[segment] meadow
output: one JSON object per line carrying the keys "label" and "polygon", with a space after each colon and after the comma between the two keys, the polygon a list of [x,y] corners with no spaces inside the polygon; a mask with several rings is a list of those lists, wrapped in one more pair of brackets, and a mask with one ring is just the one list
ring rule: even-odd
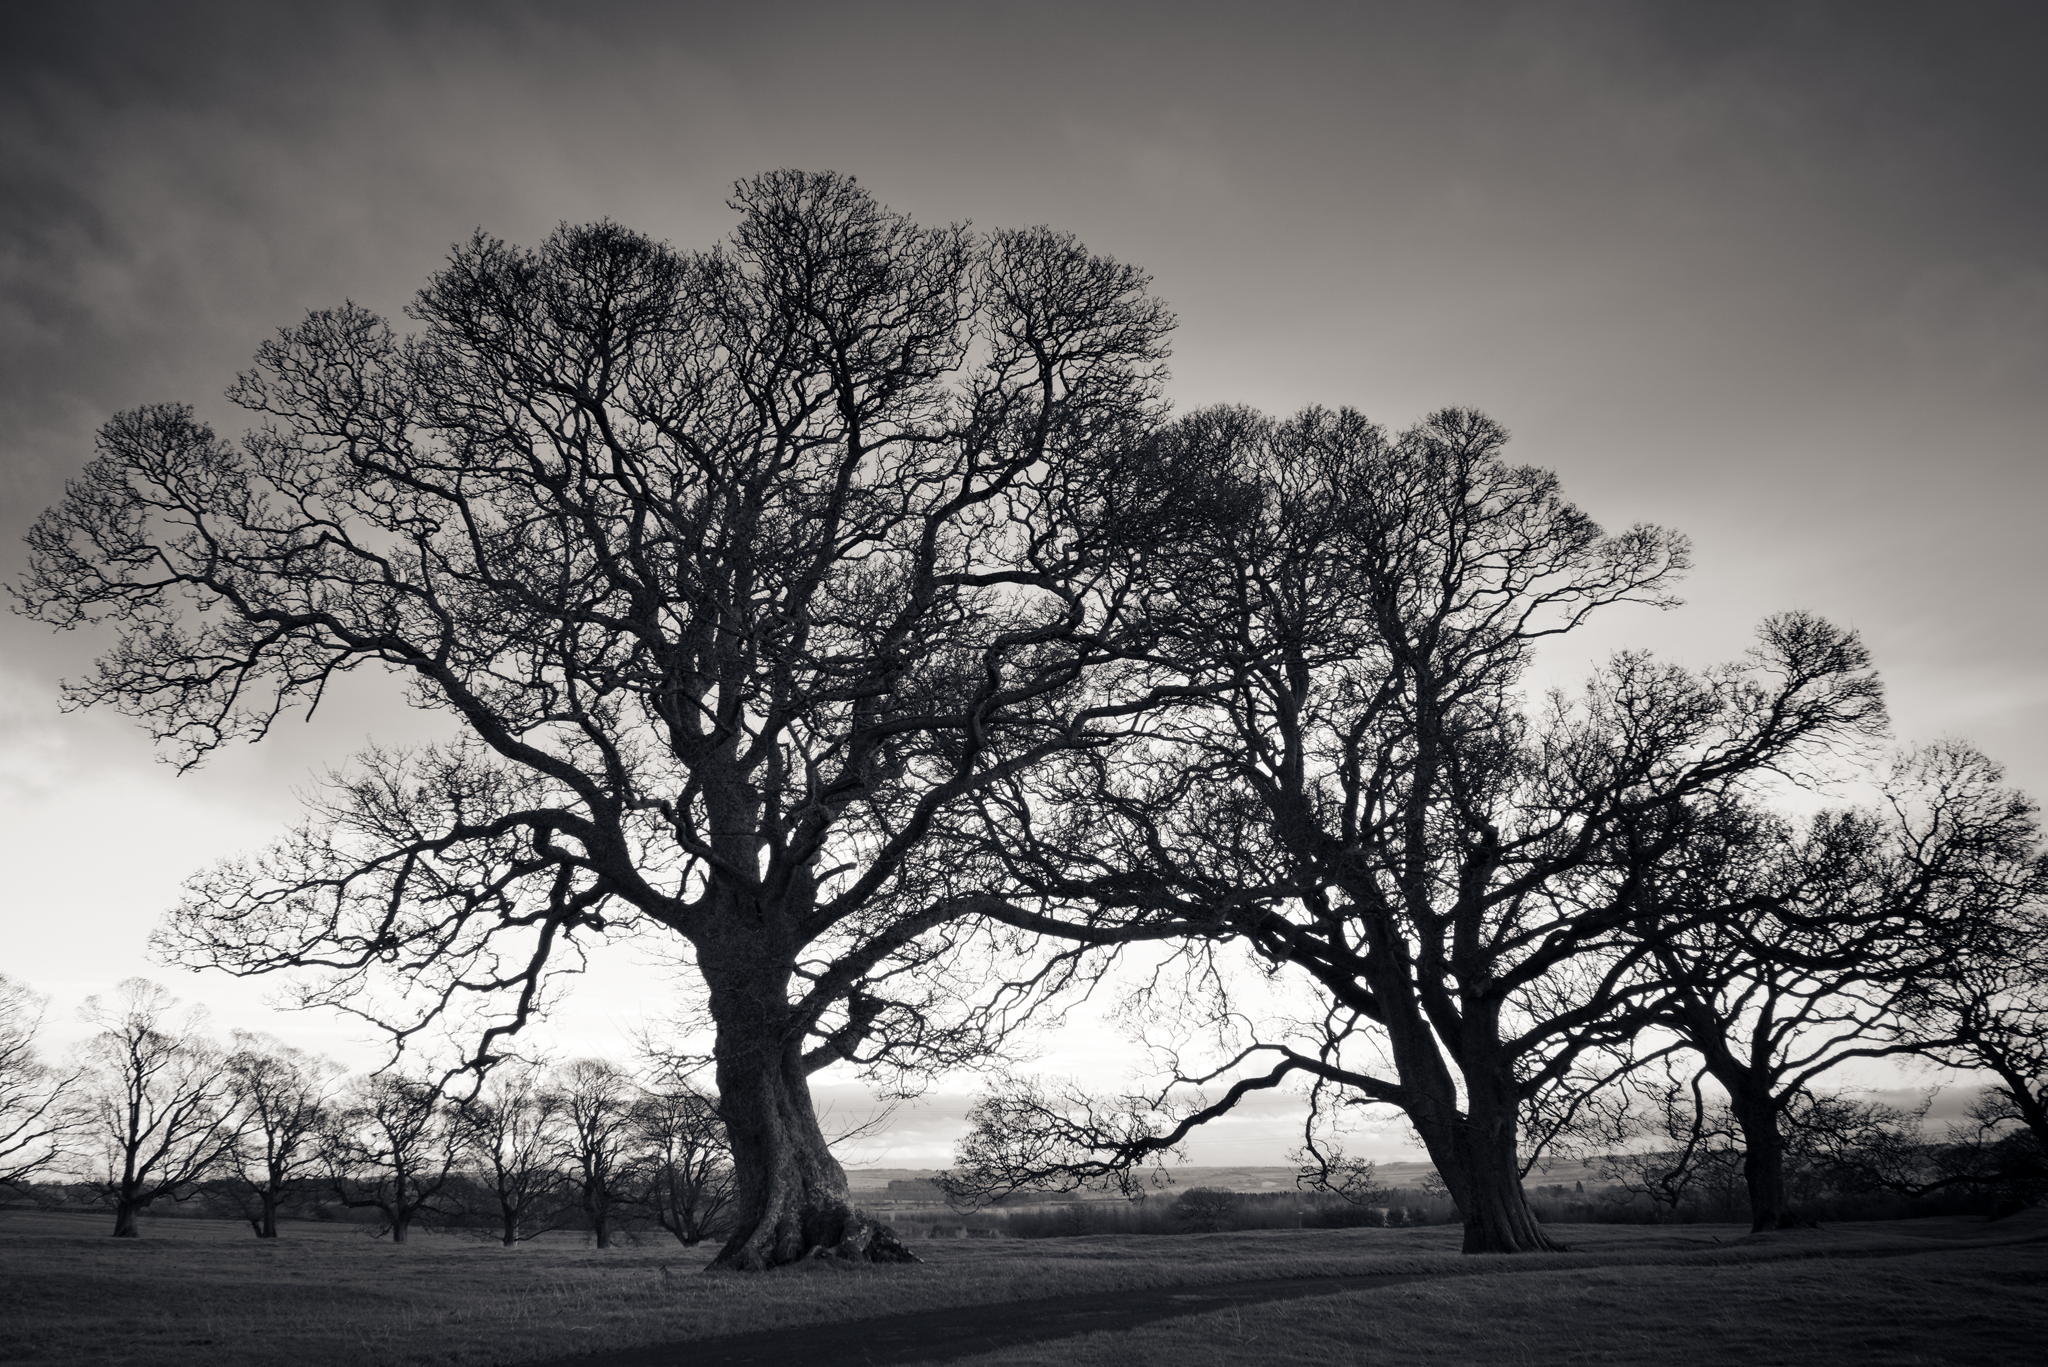
{"label": "meadow", "polygon": [[403,1247],[373,1240],[358,1227],[292,1223],[278,1241],[256,1241],[242,1225],[214,1220],[146,1219],[140,1240],[112,1240],[103,1214],[0,1211],[0,1361],[10,1363],[351,1366],[514,1363],[770,1328],[1089,1292],[1298,1276],[1371,1273],[1443,1274],[1441,1280],[1224,1311],[966,1359],[998,1367],[1090,1367],[1094,1364],[1593,1362],[2006,1363],[2031,1359],[2048,1338],[2048,1212],[1995,1223],[1956,1218],[1882,1222],[1751,1237],[1737,1226],[1558,1226],[1575,1251],[1555,1258],[1460,1257],[1457,1228],[1260,1230],[1167,1238],[1105,1235],[1040,1239],[912,1239],[925,1263],[894,1268],[820,1263],[761,1275],[703,1273],[709,1251],[653,1242],[599,1251],[566,1234],[510,1250],[452,1235],[420,1235]]}

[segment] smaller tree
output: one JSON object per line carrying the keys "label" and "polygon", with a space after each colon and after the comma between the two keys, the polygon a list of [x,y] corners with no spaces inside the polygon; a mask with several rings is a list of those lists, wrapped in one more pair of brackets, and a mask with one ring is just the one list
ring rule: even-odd
{"label": "smaller tree", "polygon": [[724,1229],[735,1195],[730,1148],[714,1101],[679,1078],[643,1092],[634,1114],[634,1140],[637,1153],[635,1204],[688,1248]]}
{"label": "smaller tree", "polygon": [[611,1247],[619,1210],[631,1197],[638,1089],[630,1075],[610,1061],[589,1058],[572,1061],[557,1073],[555,1083],[565,1142],[563,1153],[580,1196],[581,1206],[599,1248]]}
{"label": "smaller tree", "polygon": [[1933,1089],[1911,1111],[1843,1094],[1810,1097],[1789,1115],[1791,1148],[1810,1183],[1844,1193],[1887,1192],[1917,1198],[1950,1192],[1983,1198],[1999,1216],[2036,1204],[2048,1193],[2048,1169],[2043,1150],[2029,1130],[2011,1125],[2011,1115],[1997,1091],[1987,1088],[1969,1107],[1966,1121],[1949,1124],[1945,1140],[1930,1140],[1922,1123],[1935,1095]]}
{"label": "smaller tree", "polygon": [[1997,767],[1967,746],[1948,742],[1901,757],[1884,783],[1884,809],[1822,812],[1803,827],[1738,801],[1701,805],[1688,812],[1687,837],[1643,888],[1644,914],[1634,927],[1665,991],[1659,1023],[1681,1038],[1724,1092],[1741,1131],[1753,1226],[1761,1230],[1803,1223],[1786,1190],[1787,1126],[1793,1108],[1809,1104],[1823,1075],[1853,1061],[1941,1051],[1940,1038],[1905,1026],[1927,983],[1968,972],[2010,888],[2028,878],[2034,829],[2031,804],[1998,785]]}
{"label": "smaller tree", "polygon": [[1207,1233],[1218,1232],[1225,1227],[1238,1202],[1237,1193],[1215,1188],[1198,1187],[1182,1192],[1171,1207],[1173,1216],[1188,1232]]}
{"label": "smaller tree", "polygon": [[1994,1218],[2012,1214],[2048,1200],[2048,1142],[2031,1127],[2015,1127],[2010,1095],[1989,1087],[1968,1110],[1968,1124],[1951,1125],[1947,1142],[1936,1149],[1936,1165],[1944,1185],[1959,1186],[1985,1193],[1992,1198]]}
{"label": "smaller tree", "polygon": [[1939,1088],[1929,1089],[1910,1111],[1845,1091],[1803,1094],[1785,1111],[1787,1157],[1794,1185],[1805,1188],[1809,1196],[1825,1193],[1854,1194],[1883,1191],[1919,1196],[1953,1185],[1941,1171],[1941,1146],[1928,1143],[1922,1124]]}
{"label": "smaller tree", "polygon": [[244,1120],[240,1141],[226,1155],[235,1178],[233,1187],[244,1214],[258,1238],[276,1238],[278,1208],[320,1163],[320,1137],[333,1087],[342,1070],[333,1061],[286,1045],[272,1037],[236,1029],[227,1065],[229,1089]]}
{"label": "smaller tree", "polygon": [[322,1155],[334,1196],[349,1208],[376,1209],[383,1217],[378,1233],[389,1232],[395,1244],[405,1242],[415,1222],[456,1214],[442,1199],[454,1175],[462,1140],[438,1089],[424,1081],[382,1073],[357,1081],[322,1134]]}
{"label": "smaller tree", "polygon": [[456,1122],[467,1173],[486,1195],[498,1236],[507,1248],[565,1224],[574,1212],[569,1180],[561,1161],[565,1138],[563,1095],[548,1087],[544,1065],[517,1060],[494,1068],[477,1096],[458,1109]]}
{"label": "smaller tree", "polygon": [[90,996],[81,1009],[81,1018],[101,1028],[83,1047],[81,1059],[94,1128],[101,1146],[101,1162],[91,1184],[98,1198],[115,1209],[115,1237],[138,1237],[137,1215],[159,1199],[182,1200],[219,1165],[240,1139],[240,1118],[224,1054],[202,1033],[206,1013],[196,1007],[174,1022],[175,997],[155,983],[138,977],[122,981],[112,1005]]}
{"label": "smaller tree", "polygon": [[57,1069],[41,1061],[35,1045],[47,1000],[22,983],[0,973],[0,1188],[19,1185],[51,1167],[65,1152],[67,1145],[88,1122],[91,1114],[78,1103],[79,1068]]}
{"label": "smaller tree", "polygon": [[1990,1073],[1992,1080],[1976,1111],[1983,1138],[1993,1144],[2018,1131],[2030,1136],[2033,1149],[2048,1155],[2048,855],[2034,853],[2037,806],[2024,795],[2003,787],[2003,773],[1995,764],[1972,751],[1950,746],[1946,771],[1937,775],[1948,787],[1972,794],[1979,805],[1999,812],[2006,818],[2008,840],[1955,893],[1972,914],[1951,918],[1955,948],[1912,982],[1902,1004],[1909,1037],[1928,1055],[1951,1067]]}

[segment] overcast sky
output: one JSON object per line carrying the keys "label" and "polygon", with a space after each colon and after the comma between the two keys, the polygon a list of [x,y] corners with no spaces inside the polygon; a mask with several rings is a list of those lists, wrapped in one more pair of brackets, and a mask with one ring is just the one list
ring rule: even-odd
{"label": "overcast sky", "polygon": [[[1616,618],[1556,667],[1639,643],[1699,665],[1738,654],[1762,615],[1800,606],[1859,628],[1878,654],[1901,740],[1969,737],[2033,792],[2048,793],[2042,513],[2048,488],[2048,83],[2040,78],[2048,11],[2038,4],[1109,4],[523,5],[104,5],[10,6],[0,25],[0,521],[8,579],[20,570],[19,536],[90,456],[92,431],[117,409],[174,398],[237,430],[221,390],[271,330],[346,297],[390,315],[472,229],[531,244],[557,223],[606,217],[688,248],[726,232],[732,181],[779,165],[850,172],[897,210],[988,227],[1049,223],[1146,270],[1180,317],[1172,392],[1180,406],[1350,404],[1395,427],[1451,402],[1479,406],[1512,429],[1515,458],[1559,470],[1569,496],[1607,525],[1664,522],[1696,541],[1686,609]],[[187,873],[273,834],[312,772],[362,745],[423,734],[380,682],[363,679],[318,720],[179,780],[152,762],[146,737],[116,716],[59,716],[55,689],[94,643],[0,620],[0,969],[51,993],[61,1030],[82,996],[144,971],[144,937]],[[666,990],[656,976],[619,970],[564,1015],[564,1048],[610,1050]],[[181,976],[172,985],[229,1024],[257,1025],[363,1062],[344,1026],[265,1013],[260,986]],[[1278,1161],[1286,1138],[1249,1122],[1202,1161]],[[943,1162],[943,1117],[928,1116],[879,1157]]]}

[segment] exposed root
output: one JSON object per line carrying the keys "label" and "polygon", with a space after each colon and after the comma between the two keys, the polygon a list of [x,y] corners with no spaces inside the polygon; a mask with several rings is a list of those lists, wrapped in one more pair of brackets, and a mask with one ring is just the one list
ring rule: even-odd
{"label": "exposed root", "polygon": [[795,1218],[737,1233],[710,1266],[716,1270],[759,1272],[775,1267],[829,1260],[840,1263],[917,1263],[922,1261],[903,1244],[891,1228],[846,1205],[835,1205],[812,1211],[800,1220]]}
{"label": "exposed root", "polygon": [[840,1222],[836,1238],[815,1243],[806,1256],[812,1259],[835,1258],[847,1261],[879,1263],[916,1263],[922,1261],[899,1240],[892,1228],[875,1221],[856,1210],[848,1212]]}

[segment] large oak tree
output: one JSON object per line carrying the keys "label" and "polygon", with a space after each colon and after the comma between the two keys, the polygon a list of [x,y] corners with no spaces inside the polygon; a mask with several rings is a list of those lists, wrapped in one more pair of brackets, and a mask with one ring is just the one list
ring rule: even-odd
{"label": "large oak tree", "polygon": [[704,983],[737,1186],[737,1228],[719,1261],[755,1269],[829,1249],[847,1256],[908,1256],[856,1214],[814,1114],[806,1078],[840,1060],[886,1072],[982,1056],[1018,1008],[1062,972],[963,956],[1002,937],[954,824],[968,797],[1056,752],[1102,743],[1143,700],[1107,665],[1128,652],[1122,550],[1152,513],[1125,503],[1119,463],[1142,451],[1172,317],[1145,293],[1146,277],[1046,228],[992,233],[916,226],[843,177],[777,171],[739,186],[733,239],[714,251],[680,252],[608,223],[559,230],[534,252],[479,236],[458,248],[412,303],[413,337],[352,305],[315,313],[266,344],[230,396],[263,422],[234,444],[175,404],[124,412],[102,430],[98,458],[36,527],[23,607],[60,628],[111,619],[120,640],[69,698],[129,710],[186,766],[317,701],[340,673],[369,666],[402,676],[413,704],[451,717],[461,739],[412,753],[372,752],[267,856],[200,878],[161,942],[180,961],[245,974],[304,968],[318,977],[307,996],[362,1011],[408,1037],[479,1015],[471,1063],[485,1067],[541,1003],[549,981],[622,922],[675,937]]}

